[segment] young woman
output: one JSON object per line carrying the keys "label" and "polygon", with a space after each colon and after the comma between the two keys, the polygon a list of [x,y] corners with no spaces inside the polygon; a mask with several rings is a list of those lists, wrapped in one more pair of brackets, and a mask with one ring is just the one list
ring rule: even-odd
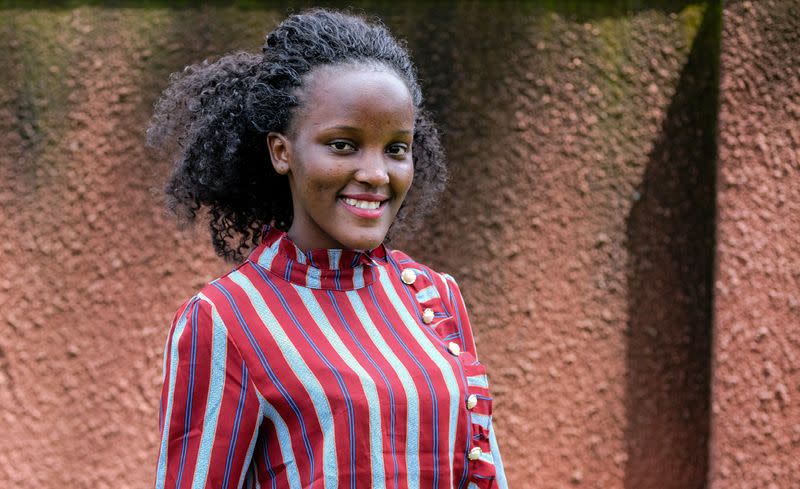
{"label": "young woman", "polygon": [[157,106],[148,135],[151,143],[173,153],[177,161],[167,187],[170,207],[191,222],[201,208],[208,208],[213,246],[220,255],[240,263],[233,271],[211,282],[181,306],[175,316],[166,343],[160,417],[161,438],[155,487],[180,488],[484,488],[507,487],[491,421],[492,405],[485,369],[479,362],[463,299],[453,278],[438,272],[383,244],[392,225],[427,210],[444,187],[446,167],[436,131],[423,109],[420,90],[409,54],[382,25],[337,12],[315,10],[287,18],[267,38],[262,55],[239,53],[188,68],[172,80]]}

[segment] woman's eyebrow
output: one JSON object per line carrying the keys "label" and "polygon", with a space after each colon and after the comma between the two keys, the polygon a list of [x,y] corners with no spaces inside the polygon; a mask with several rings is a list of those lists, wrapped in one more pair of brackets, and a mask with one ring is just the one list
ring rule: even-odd
{"label": "woman's eyebrow", "polygon": [[[358,133],[362,132],[362,129],[353,126],[343,125],[332,126],[323,128],[323,131],[332,131],[336,130],[343,131]],[[392,134],[395,136],[406,136],[413,135],[413,129],[399,129]]]}

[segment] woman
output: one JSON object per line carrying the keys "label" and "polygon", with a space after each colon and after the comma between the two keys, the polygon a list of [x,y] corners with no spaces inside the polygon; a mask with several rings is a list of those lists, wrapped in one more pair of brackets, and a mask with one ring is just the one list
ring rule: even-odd
{"label": "woman", "polygon": [[485,370],[478,361],[464,302],[455,281],[383,245],[391,225],[429,208],[446,182],[444,160],[436,131],[423,110],[420,89],[408,54],[383,26],[341,13],[317,10],[289,17],[268,35],[262,56],[240,53],[189,68],[172,80],[157,106],[148,134],[150,143],[175,152],[177,162],[167,187],[171,208],[192,222],[201,208],[208,208],[213,245],[220,256],[241,262],[233,271],[211,282],[177,311],[167,339],[160,416],[161,440],[155,487],[271,487],[275,488],[400,487],[478,488],[507,487],[491,421],[491,402]]}

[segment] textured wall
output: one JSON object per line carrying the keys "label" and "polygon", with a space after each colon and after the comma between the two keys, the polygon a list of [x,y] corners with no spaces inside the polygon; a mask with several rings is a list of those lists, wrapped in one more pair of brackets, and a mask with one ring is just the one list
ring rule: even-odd
{"label": "textured wall", "polygon": [[800,482],[800,285],[800,182],[797,175],[800,168],[800,2],[736,2],[727,4],[724,16],[719,127],[718,261],[715,281],[713,402],[710,485],[713,489],[765,488],[796,488]]}
{"label": "textured wall", "polygon": [[[395,245],[457,278],[470,305],[479,351],[488,368],[496,399],[496,426],[513,488],[703,488],[707,459],[714,210],[714,177],[719,5],[700,2],[635,2],[565,2],[420,4],[413,9],[374,2],[367,10],[379,14],[414,50],[428,98],[442,126],[452,165],[452,183],[439,210],[416,236],[401,236]],[[141,138],[151,107],[168,74],[193,61],[234,49],[258,50],[263,34],[284,15],[285,9],[112,9],[80,8],[0,11],[0,62],[0,223],[7,236],[0,246],[0,487],[146,487],[153,480],[162,348],[168,323],[176,307],[203,283],[230,268],[213,257],[205,231],[178,232],[163,211],[159,190],[169,164],[146,155]],[[735,391],[730,411],[747,391]]]}

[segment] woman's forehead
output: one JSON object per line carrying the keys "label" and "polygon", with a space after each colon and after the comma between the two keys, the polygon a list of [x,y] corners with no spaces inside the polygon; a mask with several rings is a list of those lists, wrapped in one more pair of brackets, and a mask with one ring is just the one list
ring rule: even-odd
{"label": "woman's forehead", "polygon": [[301,97],[301,109],[297,115],[312,124],[328,124],[336,120],[345,121],[355,119],[371,118],[396,124],[408,121],[409,125],[413,124],[414,107],[411,95],[405,83],[391,70],[369,66],[354,65],[329,67],[316,71],[313,76],[308,78]]}

